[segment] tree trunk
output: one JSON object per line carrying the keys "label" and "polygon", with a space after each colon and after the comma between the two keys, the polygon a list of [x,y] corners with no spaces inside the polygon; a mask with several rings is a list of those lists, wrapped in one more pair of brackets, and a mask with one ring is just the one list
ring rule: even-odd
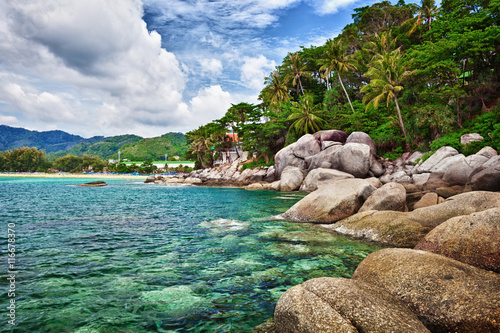
{"label": "tree trunk", "polygon": [[394,94],[394,99],[396,106],[399,119],[401,129],[402,129],[405,140],[407,147],[408,148],[409,148],[409,144],[408,142],[406,133],[402,118],[402,116],[399,105],[398,103],[396,94]]}
{"label": "tree trunk", "polygon": [[353,113],[355,112],[354,110],[351,102],[347,92],[344,86],[339,72],[337,70],[338,77],[341,85],[344,91],[349,103]]}

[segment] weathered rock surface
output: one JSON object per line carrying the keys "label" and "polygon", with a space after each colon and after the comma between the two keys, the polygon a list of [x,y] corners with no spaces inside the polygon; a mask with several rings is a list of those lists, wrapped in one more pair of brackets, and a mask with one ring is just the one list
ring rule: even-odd
{"label": "weathered rock surface", "polygon": [[384,249],[373,253],[366,257],[357,268],[352,278],[354,280],[360,280],[385,290],[393,296],[408,305],[409,309],[418,316],[428,329],[434,332],[500,332],[500,275],[468,265],[446,257],[428,252],[408,249]]}
{"label": "weathered rock surface", "polygon": [[297,157],[304,159],[306,157],[315,155],[321,151],[321,146],[318,140],[311,134],[304,134],[294,145],[293,150],[293,154]]}
{"label": "weathered rock surface", "polygon": [[480,190],[487,191],[500,191],[500,156],[495,156],[483,165],[484,169],[474,174],[471,178],[472,190],[476,191]]}
{"label": "weathered rock surface", "polygon": [[498,152],[496,150],[489,146],[484,146],[478,153],[477,151],[476,155],[486,156],[484,157],[490,158],[498,155]]}
{"label": "weathered rock surface", "polygon": [[304,159],[297,157],[294,153],[294,147],[297,143],[294,143],[280,150],[275,156],[275,162],[276,176],[279,180],[284,169],[288,166],[294,166],[298,167],[302,169],[306,169],[306,164]]}
{"label": "weathered rock surface", "polygon": [[414,204],[414,209],[422,208],[431,206],[439,204],[438,203],[438,194],[433,192],[429,192],[429,193],[424,194],[420,200]]}
{"label": "weathered rock surface", "polygon": [[425,226],[434,227],[451,218],[462,215],[468,215],[477,212],[486,210],[491,208],[500,207],[500,193],[481,191],[475,191],[460,194],[446,199],[443,203],[433,206],[416,209],[408,213],[409,218],[418,221]]}
{"label": "weathered rock surface", "polygon": [[342,150],[343,146],[339,145],[334,145],[328,147],[324,150],[317,154],[316,155],[305,158],[305,161],[307,165],[307,169],[310,171],[314,169],[320,168],[324,168],[323,164],[328,163],[330,168],[337,169],[339,164],[338,159],[337,153]]}
{"label": "weathered rock surface", "polygon": [[472,133],[468,134],[465,134],[460,137],[460,143],[463,145],[469,144],[471,142],[482,141],[485,139],[478,133]]}
{"label": "weathered rock surface", "polygon": [[425,332],[429,332],[413,313],[409,311],[406,305],[384,291],[364,282],[340,278],[333,278],[323,277],[309,280],[288,290],[279,300],[275,310],[275,324],[276,332]]}
{"label": "weathered rock surface", "polygon": [[419,221],[408,217],[408,213],[392,211],[377,211],[371,210],[358,213],[344,219],[334,224],[326,225],[322,225],[323,228],[345,235],[377,242],[392,246],[413,248],[432,228],[423,226]]}
{"label": "weathered rock surface", "polygon": [[415,249],[437,253],[470,265],[500,273],[500,207],[468,215],[455,217],[448,220],[436,227],[428,234],[416,245]]}
{"label": "weathered rock surface", "polygon": [[356,213],[364,202],[376,189],[375,187],[365,180],[361,179],[345,179],[333,182],[327,186],[323,186],[308,195],[298,202],[282,215],[283,218],[294,221],[300,222],[329,223],[335,222]]}
{"label": "weathered rock surface", "polygon": [[466,160],[465,156],[461,154],[448,159],[449,163],[445,167],[443,175],[443,180],[451,185],[459,184],[463,185],[467,183],[469,176],[474,170]]}
{"label": "weathered rock surface", "polygon": [[431,156],[424,162],[416,168],[418,174],[419,173],[424,173],[428,172],[437,165],[443,160],[449,157],[453,156],[458,155],[458,151],[451,147],[445,146],[440,148]]}
{"label": "weathered rock surface", "polygon": [[346,133],[340,130],[324,130],[322,131],[316,132],[316,133],[312,135],[319,141],[321,142],[328,141],[338,142],[343,144],[345,143],[348,136]]}
{"label": "weathered rock surface", "polygon": [[406,190],[403,185],[396,183],[387,183],[373,192],[369,198],[365,202],[359,210],[359,212],[370,210],[378,210],[401,211],[405,211],[406,201]]}
{"label": "weathered rock surface", "polygon": [[353,175],[354,177],[359,178],[363,178],[367,175],[371,165],[370,166],[371,157],[370,148],[368,145],[359,143],[346,143],[338,153],[337,152],[339,165],[338,169]]}
{"label": "weathered rock surface", "polygon": [[359,143],[367,145],[370,147],[370,152],[372,155],[376,155],[376,145],[369,135],[363,132],[352,132],[347,138],[346,143]]}
{"label": "weathered rock surface", "polygon": [[280,186],[280,191],[293,191],[298,190],[303,181],[305,176],[305,171],[299,168],[291,166],[287,166],[283,171],[281,175]]}
{"label": "weathered rock surface", "polygon": [[338,180],[350,178],[354,178],[352,175],[344,172],[333,169],[318,168],[313,170],[309,172],[300,187],[300,191],[308,192],[312,192],[316,190],[322,183]]}
{"label": "weathered rock surface", "polygon": [[263,184],[259,183],[253,183],[244,187],[247,190],[263,190],[264,188]]}

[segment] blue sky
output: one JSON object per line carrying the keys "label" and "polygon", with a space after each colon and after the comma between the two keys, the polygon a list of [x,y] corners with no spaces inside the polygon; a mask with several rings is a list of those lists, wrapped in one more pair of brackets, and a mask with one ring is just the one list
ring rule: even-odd
{"label": "blue sky", "polygon": [[0,124],[27,128],[40,131],[57,129],[84,136],[134,134],[150,137],[173,131],[186,132],[210,121],[221,117],[232,103],[247,102],[256,103],[265,78],[282,60],[288,52],[298,50],[300,46],[321,45],[328,39],[336,36],[346,24],[350,23],[353,8],[369,5],[377,1],[334,0],[53,0],[28,0],[24,1],[2,1],[0,7]]}

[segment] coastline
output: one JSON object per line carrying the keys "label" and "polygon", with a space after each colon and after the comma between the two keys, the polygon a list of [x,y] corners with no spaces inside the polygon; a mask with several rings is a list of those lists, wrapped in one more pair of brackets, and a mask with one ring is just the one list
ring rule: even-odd
{"label": "coastline", "polygon": [[0,177],[8,177],[41,178],[79,178],[83,179],[87,178],[92,179],[114,179],[137,180],[146,180],[147,175],[138,175],[116,174],[109,174],[103,173],[87,174],[65,173],[42,173],[34,172],[36,173],[24,172],[20,172],[18,173],[0,173]]}

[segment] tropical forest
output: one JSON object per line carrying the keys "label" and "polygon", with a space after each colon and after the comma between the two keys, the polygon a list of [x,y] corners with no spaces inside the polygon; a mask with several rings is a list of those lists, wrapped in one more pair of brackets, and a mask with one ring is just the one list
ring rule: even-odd
{"label": "tropical forest", "polygon": [[[420,5],[399,0],[395,5],[385,1],[354,9],[352,23],[344,27],[341,33],[321,46],[301,47],[298,51],[288,53],[281,63],[265,79],[265,86],[259,94],[259,104],[240,103],[231,105],[224,116],[187,133],[189,147],[187,157],[197,161],[198,167],[211,167],[219,152],[229,144],[227,134],[232,132],[239,137],[244,150],[253,153],[256,165],[272,165],[274,154],[306,133],[312,133],[325,129],[336,129],[348,132],[361,131],[367,133],[376,142],[379,155],[393,159],[408,151],[430,151],[445,145],[461,149],[465,155],[474,153],[485,145],[500,149],[500,26],[500,0],[443,0],[439,6],[432,0],[422,0]],[[466,133],[478,133],[485,138],[462,149],[459,138]]]}

